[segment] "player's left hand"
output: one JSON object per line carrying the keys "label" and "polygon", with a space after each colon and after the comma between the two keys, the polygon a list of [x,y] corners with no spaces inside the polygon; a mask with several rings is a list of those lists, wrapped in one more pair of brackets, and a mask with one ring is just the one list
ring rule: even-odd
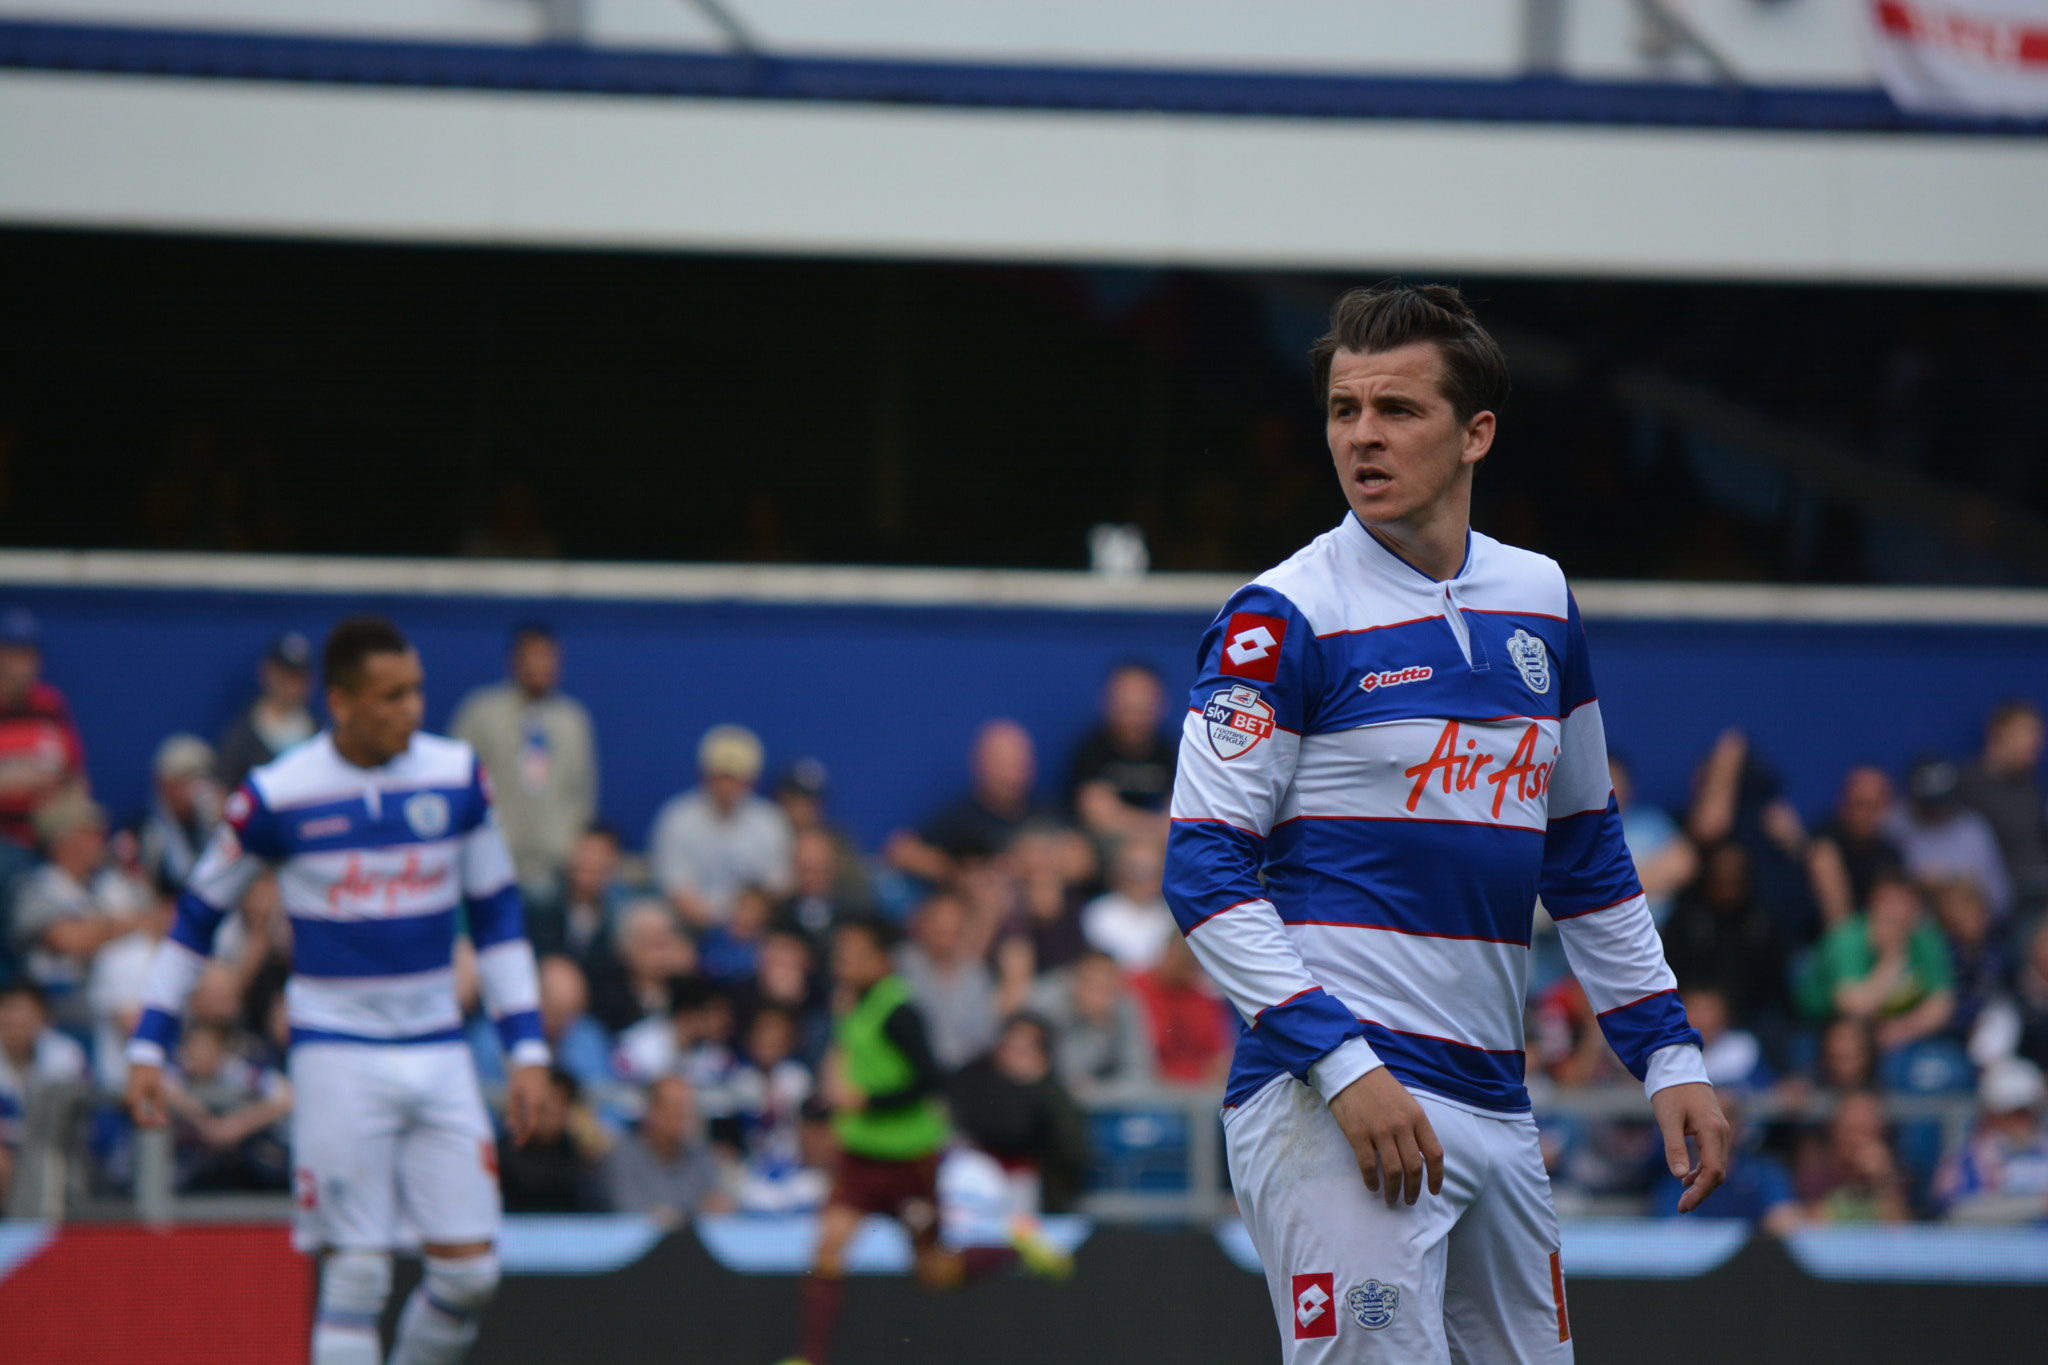
{"label": "player's left hand", "polygon": [[[1727,1178],[1730,1128],[1709,1083],[1688,1083],[1661,1088],[1652,1098],[1653,1111],[1663,1139],[1668,1167],[1685,1188],[1677,1207],[1681,1214],[1697,1208]],[[1685,1142],[1689,1136],[1698,1144],[1698,1161],[1692,1160]]]}
{"label": "player's left hand", "polygon": [[515,1146],[523,1146],[531,1136],[536,1112],[543,1100],[549,1081],[547,1068],[539,1065],[528,1065],[515,1068],[510,1072],[506,1101],[506,1124]]}

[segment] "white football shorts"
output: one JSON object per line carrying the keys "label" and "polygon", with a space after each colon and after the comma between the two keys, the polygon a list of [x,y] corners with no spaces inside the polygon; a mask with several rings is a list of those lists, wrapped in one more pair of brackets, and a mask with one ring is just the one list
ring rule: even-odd
{"label": "white football shorts", "polygon": [[293,1046],[289,1066],[294,1098],[292,1123],[295,1211],[294,1244],[304,1253],[325,1249],[390,1250],[426,1244],[462,1244],[496,1240],[501,1218],[494,1133],[482,1099],[469,1049],[461,1042],[395,1045],[317,1042]]}
{"label": "white football shorts", "polygon": [[1445,1150],[1443,1192],[1393,1206],[1366,1188],[1352,1150],[1317,1090],[1282,1075],[1224,1118],[1229,1167],[1245,1223],[1265,1268],[1287,1365],[1361,1365],[1365,1363],[1508,1365],[1569,1363],[1573,1357],[1561,1269],[1557,1224],[1534,1121],[1526,1116],[1482,1116],[1424,1094],[1416,1095]]}

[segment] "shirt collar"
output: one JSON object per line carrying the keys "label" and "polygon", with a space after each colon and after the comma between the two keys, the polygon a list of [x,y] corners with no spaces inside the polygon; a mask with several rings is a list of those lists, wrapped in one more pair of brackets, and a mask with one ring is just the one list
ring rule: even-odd
{"label": "shirt collar", "polygon": [[1340,533],[1357,547],[1367,563],[1382,573],[1408,583],[1437,585],[1441,582],[1458,582],[1471,572],[1474,557],[1472,531],[1467,527],[1465,555],[1458,571],[1448,580],[1436,580],[1389,549],[1369,532],[1354,512],[1347,512],[1339,528]]}

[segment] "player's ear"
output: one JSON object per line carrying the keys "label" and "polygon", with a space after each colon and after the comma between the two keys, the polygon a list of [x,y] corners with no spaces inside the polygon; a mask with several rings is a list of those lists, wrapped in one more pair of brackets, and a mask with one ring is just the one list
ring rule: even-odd
{"label": "player's ear", "polygon": [[1483,410],[1467,420],[1464,426],[1464,442],[1461,457],[1461,464],[1474,465],[1484,459],[1490,451],[1496,429],[1496,416],[1491,410]]}

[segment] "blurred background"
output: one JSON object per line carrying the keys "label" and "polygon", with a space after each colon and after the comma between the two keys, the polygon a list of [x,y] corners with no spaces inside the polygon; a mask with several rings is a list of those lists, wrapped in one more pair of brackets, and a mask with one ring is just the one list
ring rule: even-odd
{"label": "blurred background", "polygon": [[[999,1240],[1019,1212],[1080,1253],[1071,1286],[1001,1282],[944,1302],[916,1297],[886,1228],[863,1244],[876,1318],[848,1324],[846,1358],[954,1359],[962,1332],[1021,1359],[1269,1354],[1272,1319],[1222,1171],[1215,1105],[1237,1023],[1178,944],[1157,887],[1173,737],[1202,627],[1233,589],[1340,518],[1305,355],[1338,292],[1389,277],[1458,284],[1509,352],[1516,390],[1475,493],[1478,529],[1557,558],[1586,612],[1633,850],[1743,1145],[1714,1217],[1674,1221],[1639,1089],[1611,1057],[1539,911],[1527,1033],[1585,1359],[1611,1359],[1704,1294],[1743,1304],[1672,1356],[2038,1359],[2048,1220],[2048,810],[2040,786],[2048,638],[2048,0],[1458,0],[1436,5],[1168,0],[0,0],[0,1159],[0,1316],[39,1359],[218,1359],[220,1314],[235,1314],[252,1360],[302,1351],[311,1281],[283,1245],[288,1093],[273,1027],[290,926],[259,886],[195,1002],[176,1134],[139,1142],[114,1107],[120,1036],[175,886],[242,773],[318,726],[317,646],[340,616],[385,611],[421,645],[432,726],[471,738],[499,777],[563,1074],[546,1145],[504,1155],[510,1282],[475,1358],[773,1359],[831,1154],[811,1089],[829,1024],[820,948],[836,916],[884,914],[956,1086],[949,1236]],[[215,1255],[288,1287],[253,1310],[205,1268]],[[620,1172],[635,1159],[674,1173],[659,1199]],[[1131,1321],[1129,1302],[1174,1302],[1173,1322]],[[132,1314],[82,1309],[111,1282]]]}

